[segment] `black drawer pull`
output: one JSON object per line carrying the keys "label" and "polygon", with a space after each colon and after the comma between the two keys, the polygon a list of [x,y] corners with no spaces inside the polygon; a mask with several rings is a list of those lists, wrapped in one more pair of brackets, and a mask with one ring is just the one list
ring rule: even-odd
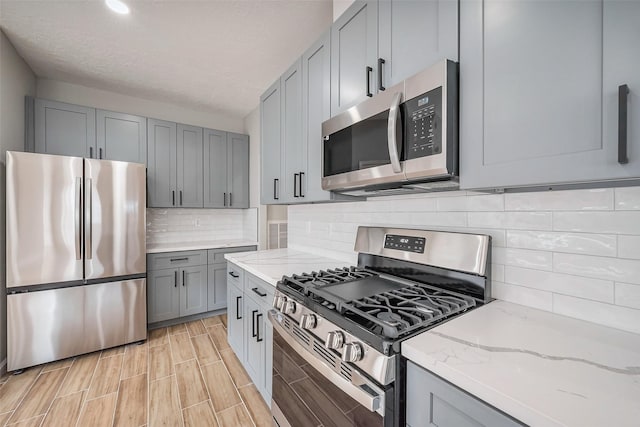
{"label": "black drawer pull", "polygon": [[366,96],[368,97],[372,97],[373,95],[371,91],[370,90],[370,80],[371,72],[373,71],[372,67],[367,66],[366,69]]}
{"label": "black drawer pull", "polygon": [[264,293],[260,292],[258,287],[255,287],[251,289],[254,293],[258,294],[260,297],[264,297],[267,296],[267,293]]}
{"label": "black drawer pull", "polygon": [[184,261],[188,261],[188,257],[184,257],[182,258],[171,258],[170,261],[171,262]]}
{"label": "black drawer pull", "polygon": [[274,179],[274,181],[273,196],[274,200],[278,200],[280,198],[277,195],[277,189],[279,181],[279,179]]}
{"label": "black drawer pull", "polygon": [[102,153],[102,148],[99,148],[99,159],[102,159],[103,158]]}
{"label": "black drawer pull", "polygon": [[179,193],[179,201],[181,207],[183,203],[183,201],[182,190],[180,190]]}
{"label": "black drawer pull", "polygon": [[619,105],[618,128],[618,163],[623,164],[628,164],[627,149],[627,131],[628,133],[627,124],[628,100],[629,88],[627,84],[619,85]]}
{"label": "black drawer pull", "polygon": [[300,172],[299,175],[299,196],[301,197],[305,197],[305,195],[303,193],[303,177],[305,173],[304,172]]}
{"label": "black drawer pull", "polygon": [[184,287],[186,282],[185,271],[183,268],[182,273],[182,286]]}
{"label": "black drawer pull", "polygon": [[175,190],[172,190],[172,206],[175,206]]}
{"label": "black drawer pull", "polygon": [[178,273],[176,269],[174,272],[174,287],[178,287],[177,286],[178,276],[177,278]]}
{"label": "black drawer pull", "polygon": [[299,174],[298,173],[294,173],[294,177],[293,184],[294,182],[293,191],[293,195],[295,198],[299,197],[297,191],[297,186],[298,178]]}
{"label": "black drawer pull", "polygon": [[257,336],[256,329],[256,316],[255,316],[258,311],[259,310],[253,310],[252,313],[252,337],[256,338],[255,337]]}
{"label": "black drawer pull", "polygon": [[233,205],[232,200],[232,193],[229,193],[229,206],[231,207]]}
{"label": "black drawer pull", "polygon": [[382,72],[383,68],[384,63],[385,65],[385,60],[382,58],[378,58],[378,88],[380,91],[384,91],[386,89],[383,85],[383,74]]}
{"label": "black drawer pull", "polygon": [[228,274],[232,277],[235,278],[239,278],[239,275],[233,272],[229,272]]}
{"label": "black drawer pull", "polygon": [[256,316],[257,324],[257,342],[262,342],[264,338],[260,337],[260,321],[259,319],[264,315],[261,313]]}
{"label": "black drawer pull", "polygon": [[243,296],[237,296],[236,299],[236,319],[238,320],[242,319],[242,316],[240,314],[241,311],[239,307],[239,303],[242,297]]}

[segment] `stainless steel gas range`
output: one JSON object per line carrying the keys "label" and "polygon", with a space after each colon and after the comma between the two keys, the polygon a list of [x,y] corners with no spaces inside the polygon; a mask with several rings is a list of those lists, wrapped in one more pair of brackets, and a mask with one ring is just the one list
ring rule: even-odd
{"label": "stainless steel gas range", "polygon": [[277,285],[273,308],[268,315],[273,327],[273,365],[272,412],[276,425],[283,427],[342,425],[347,426],[404,426],[405,363],[400,356],[400,342],[465,312],[490,301],[490,236],[481,235],[420,230],[373,227],[359,227],[354,250],[358,252],[358,267],[306,273],[283,278]]}

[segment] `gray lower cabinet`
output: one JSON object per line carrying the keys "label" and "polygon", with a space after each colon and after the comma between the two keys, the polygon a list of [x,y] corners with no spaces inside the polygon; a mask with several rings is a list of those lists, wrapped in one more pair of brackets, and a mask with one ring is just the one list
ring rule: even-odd
{"label": "gray lower cabinet", "polygon": [[180,296],[180,317],[201,313],[207,311],[208,297],[208,287],[207,278],[208,268],[205,264],[201,266],[196,266],[183,268],[180,272],[181,277]]}
{"label": "gray lower cabinet", "polygon": [[177,175],[176,146],[176,124],[172,122],[163,121],[155,119],[148,119],[148,146],[147,177],[148,207],[172,207],[176,206]]}
{"label": "gray lower cabinet", "polygon": [[204,207],[219,208],[249,208],[249,139],[248,135],[205,129],[205,137],[204,156],[205,160],[204,183],[204,190],[205,196]]}
{"label": "gray lower cabinet", "polygon": [[[505,3],[499,0],[460,1],[460,96],[461,101],[460,154],[461,188],[476,189],[542,186],[623,179],[640,177],[640,75],[637,71],[640,64],[640,3],[619,1],[567,2],[514,2],[504,9]],[[619,103],[627,109],[626,137],[628,160],[620,159],[619,138],[624,139],[618,126],[623,110],[619,111]],[[629,94],[619,88],[626,83]]]}
{"label": "gray lower cabinet", "polygon": [[128,114],[103,110],[96,110],[96,134],[97,158],[101,159],[140,163],[146,164],[147,160],[147,127],[146,118]]}
{"label": "gray lower cabinet", "polygon": [[485,426],[500,427],[520,427],[524,425],[493,407],[445,381],[433,374],[409,361],[407,365],[406,416],[407,426],[416,427],[436,426],[441,427],[481,427]]}
{"label": "gray lower cabinet", "polygon": [[210,311],[221,308],[227,307],[227,267],[226,263],[221,264],[208,265],[207,306],[207,310]]}
{"label": "gray lower cabinet", "polygon": [[203,207],[203,186],[204,182],[203,167],[203,129],[199,127],[177,124],[177,132],[176,147],[177,151],[175,156],[177,177],[176,175],[176,207],[194,208]]}
{"label": "gray lower cabinet", "polygon": [[244,333],[245,343],[245,361],[244,365],[247,372],[254,382],[258,390],[264,388],[265,352],[264,326],[266,314],[262,306],[249,297],[245,296],[244,307],[245,329]]}
{"label": "gray lower cabinet", "polygon": [[147,277],[147,301],[148,323],[153,323],[172,319],[180,317],[180,291],[177,286],[178,280],[178,269],[160,269],[162,270],[149,271]]}
{"label": "gray lower cabinet", "polygon": [[261,203],[266,205],[279,203],[282,188],[281,171],[281,161],[282,156],[280,139],[281,137],[281,99],[280,80],[277,80],[272,86],[267,89],[260,99],[261,131],[261,150],[260,154],[261,162]]}
{"label": "gray lower cabinet", "polygon": [[227,337],[229,344],[241,362],[243,362],[245,357],[244,344],[244,294],[242,288],[239,288],[229,282],[227,293],[227,328],[228,330]]}
{"label": "gray lower cabinet", "polygon": [[29,98],[26,107],[33,106],[32,116],[27,118],[27,128],[33,125],[33,132],[28,131],[27,135],[34,135],[34,145],[27,138],[26,145],[26,150],[47,154],[97,158],[96,141],[96,110],[92,108],[43,99],[35,99]]}

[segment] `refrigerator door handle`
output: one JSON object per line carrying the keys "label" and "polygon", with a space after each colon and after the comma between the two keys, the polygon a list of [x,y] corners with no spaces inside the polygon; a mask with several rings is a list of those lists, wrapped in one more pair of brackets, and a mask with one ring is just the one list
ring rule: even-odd
{"label": "refrigerator door handle", "polygon": [[76,181],[75,206],[75,230],[76,234],[75,239],[75,246],[76,260],[82,260],[81,238],[82,234],[81,221],[82,199],[82,178],[77,176]]}
{"label": "refrigerator door handle", "polygon": [[85,186],[85,253],[85,257],[87,260],[92,259],[92,179],[86,179]]}

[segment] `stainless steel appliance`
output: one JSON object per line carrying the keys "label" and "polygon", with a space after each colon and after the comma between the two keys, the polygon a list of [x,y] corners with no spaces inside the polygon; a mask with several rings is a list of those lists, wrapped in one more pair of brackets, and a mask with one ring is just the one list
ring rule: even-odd
{"label": "stainless steel appliance", "polygon": [[323,123],[323,168],[322,189],[360,196],[384,195],[412,191],[450,190],[458,187],[458,100],[457,63],[447,60],[443,61],[385,90]]}
{"label": "stainless steel appliance", "polygon": [[18,152],[7,152],[6,232],[7,288],[7,370],[11,371],[100,349],[146,339],[146,248],[145,235],[146,172],[144,165],[140,164]]}
{"label": "stainless steel appliance", "polygon": [[359,227],[354,250],[359,251],[357,267],[315,272],[287,277],[278,282],[272,310],[267,314],[273,326],[273,363],[272,414],[277,426],[309,426],[332,425],[361,426],[405,426],[403,411],[406,361],[400,357],[400,345],[402,341],[456,316],[490,301],[490,236],[482,235],[374,227]]}

